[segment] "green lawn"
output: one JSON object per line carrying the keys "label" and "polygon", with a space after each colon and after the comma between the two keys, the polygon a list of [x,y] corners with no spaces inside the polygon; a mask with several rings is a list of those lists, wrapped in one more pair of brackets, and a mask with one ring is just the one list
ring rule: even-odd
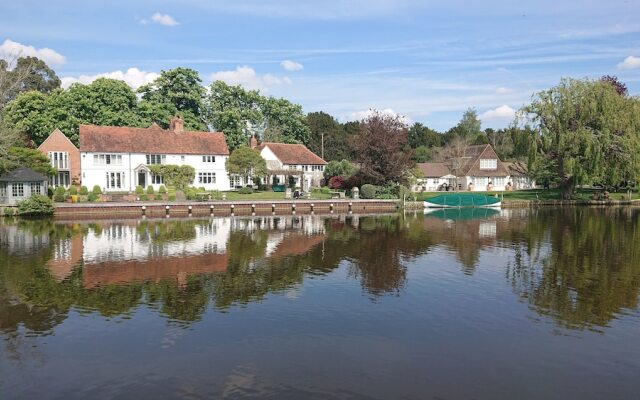
{"label": "green lawn", "polygon": [[[525,190],[498,192],[475,192],[480,194],[485,193],[483,194],[493,195],[497,194],[504,197],[503,198],[506,202],[511,201],[519,201],[524,200],[528,201],[535,200],[561,200],[561,195],[559,189],[532,189],[530,190]],[[592,200],[594,192],[598,191],[602,192],[601,190],[591,189],[577,189],[573,199],[576,200]],[[454,193],[452,192],[424,192],[417,195],[419,201],[444,193]],[[626,191],[622,191],[615,193],[610,193],[610,198],[614,200],[619,200],[626,199],[627,193]],[[639,199],[640,195],[638,192],[632,192],[632,199]],[[463,194],[468,192],[459,192]]]}
{"label": "green lawn", "polygon": [[[228,192],[223,192],[226,196],[226,200],[233,201],[240,201],[263,200],[285,200],[285,192],[275,192],[269,191],[255,192],[252,194],[240,194],[234,191]],[[329,199],[331,198],[330,194],[324,194],[315,190],[312,194],[311,199]]]}

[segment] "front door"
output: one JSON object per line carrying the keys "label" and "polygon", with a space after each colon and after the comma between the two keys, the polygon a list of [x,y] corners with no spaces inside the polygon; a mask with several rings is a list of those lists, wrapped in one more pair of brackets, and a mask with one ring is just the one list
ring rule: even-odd
{"label": "front door", "polygon": [[146,188],[146,172],[139,172],[138,175],[138,185],[143,186],[141,187]]}

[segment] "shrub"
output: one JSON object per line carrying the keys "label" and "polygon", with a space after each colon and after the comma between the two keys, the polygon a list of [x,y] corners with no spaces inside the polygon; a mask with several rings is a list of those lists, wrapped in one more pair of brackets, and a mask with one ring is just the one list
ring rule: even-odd
{"label": "shrub", "polygon": [[72,195],[78,195],[78,191],[77,187],[72,185],[73,186],[70,186],[69,190],[69,194]]}
{"label": "shrub", "polygon": [[135,193],[136,195],[140,195],[144,194],[144,189],[141,185],[137,185],[135,189]]}
{"label": "shrub", "polygon": [[163,185],[161,185],[158,190],[158,193],[162,194],[166,194],[167,192],[167,190],[165,186]]}
{"label": "shrub", "polygon": [[139,196],[140,200],[142,201],[146,201],[148,200],[148,196],[145,194],[143,194]]}
{"label": "shrub", "polygon": [[32,196],[17,203],[18,207],[18,215],[52,215],[54,211],[54,206],[52,200],[46,196],[40,195],[32,195]]}
{"label": "shrub", "polygon": [[163,196],[160,194],[156,194],[155,196],[155,200],[163,200]]}
{"label": "shrub", "polygon": [[88,195],[87,199],[89,202],[93,202],[97,201],[98,197],[98,195],[96,193],[92,192]]}
{"label": "shrub", "polygon": [[164,164],[160,165],[150,165],[149,167],[152,173],[163,178],[163,182],[169,186],[172,186],[182,190],[186,189],[195,179],[195,169],[189,165],[173,165]]}
{"label": "shrub", "polygon": [[243,187],[238,190],[239,195],[240,194],[253,194],[254,192],[252,188],[250,187]]}
{"label": "shrub", "polygon": [[363,181],[361,176],[359,175],[353,175],[346,180],[344,185],[346,189],[352,189],[355,187],[359,187],[362,185]]}
{"label": "shrub", "polygon": [[96,195],[98,195],[102,194],[102,193],[101,189],[99,185],[94,185],[93,190],[92,188],[92,193]]}
{"label": "shrub", "polygon": [[146,194],[154,194],[154,190],[153,186],[149,185],[146,190]]}
{"label": "shrub", "polygon": [[174,187],[170,187],[172,186],[168,187],[168,194],[174,194],[174,196],[176,192],[176,188]]}
{"label": "shrub", "polygon": [[[393,198],[398,198],[398,192],[396,187],[392,184],[388,184],[388,185],[378,187],[376,195],[376,198],[386,198],[384,199]],[[384,197],[379,197],[381,196],[386,196]]]}
{"label": "shrub", "polygon": [[80,195],[87,195],[89,194],[88,189],[86,186],[81,186],[80,191]]}
{"label": "shrub", "polygon": [[343,177],[341,176],[335,176],[329,179],[329,187],[332,189],[343,189],[345,186],[345,181]]}
{"label": "shrub", "polygon": [[64,202],[65,200],[65,191],[64,187],[60,186],[59,186],[55,188],[53,197],[54,201],[59,202]]}
{"label": "shrub", "polygon": [[360,191],[360,196],[364,199],[374,199],[376,196],[377,192],[377,188],[375,185],[369,184],[365,184],[361,186]]}
{"label": "shrub", "polygon": [[382,193],[380,194],[375,196],[375,199],[386,199],[384,200],[393,199],[397,199],[397,196],[393,194],[386,193]]}
{"label": "shrub", "polygon": [[14,213],[13,208],[10,208],[8,207],[3,209],[3,215],[6,216],[13,216]]}
{"label": "shrub", "polygon": [[176,201],[176,197],[175,193],[173,194],[169,194],[168,197],[168,201]]}

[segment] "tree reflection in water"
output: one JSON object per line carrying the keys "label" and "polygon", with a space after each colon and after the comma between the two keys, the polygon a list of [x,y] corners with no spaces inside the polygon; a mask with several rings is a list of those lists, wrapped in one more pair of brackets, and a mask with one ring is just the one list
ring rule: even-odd
{"label": "tree reflection in water", "polygon": [[408,268],[427,259],[429,252],[444,248],[454,254],[464,274],[474,274],[484,248],[498,246],[511,252],[510,260],[504,268],[513,291],[539,314],[551,316],[558,324],[572,328],[606,326],[620,311],[637,308],[640,279],[640,246],[633,246],[639,239],[638,211],[631,209],[599,209],[573,208],[561,210],[507,210],[498,216],[483,215],[478,218],[441,218],[429,216],[346,216],[325,218],[317,216],[124,221],[85,223],[56,223],[52,221],[5,221],[0,231],[0,330],[8,334],[23,328],[37,334],[45,334],[63,321],[72,309],[82,313],[96,311],[107,317],[125,315],[143,303],[171,319],[188,323],[199,320],[210,307],[224,312],[235,306],[261,300],[271,293],[281,293],[300,286],[306,276],[328,274],[345,264],[350,277],[359,281],[364,291],[374,299],[389,294],[401,296],[406,287]]}

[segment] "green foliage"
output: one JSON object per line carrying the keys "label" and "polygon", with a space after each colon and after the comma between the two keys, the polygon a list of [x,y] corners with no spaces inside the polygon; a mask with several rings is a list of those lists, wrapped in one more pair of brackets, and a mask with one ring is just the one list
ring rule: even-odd
{"label": "green foliage", "polygon": [[[292,103],[287,100],[263,96],[256,90],[246,90],[240,86],[232,86],[220,81],[215,81],[211,86],[205,101],[207,112],[207,122],[217,130],[224,132],[230,149],[234,150],[241,146],[247,144],[249,133],[268,134],[277,136],[278,140],[286,143],[307,142],[309,134],[309,129],[305,123],[305,119],[301,106]],[[254,132],[249,132],[249,125]]]}
{"label": "green foliage", "polygon": [[460,121],[457,126],[451,129],[451,132],[461,138],[473,141],[481,134],[481,122],[478,117],[477,112],[475,108],[468,108],[464,113]]}
{"label": "green foliage", "polygon": [[140,201],[148,201],[148,195],[144,194],[141,194],[139,197]]}
{"label": "green foliage", "polygon": [[59,186],[55,188],[53,197],[56,202],[64,202],[66,198],[65,193],[65,188],[61,186]]}
{"label": "green foliage", "polygon": [[139,112],[142,117],[150,122],[156,122],[161,126],[167,128],[170,117],[179,114],[185,122],[185,129],[199,131],[206,130],[206,126],[201,119],[203,112],[203,102],[205,90],[201,85],[201,80],[197,71],[187,68],[180,67],[167,71],[161,71],[160,76],[153,82],[138,89],[138,93],[142,93],[142,99],[139,105]]}
{"label": "green foliage", "polygon": [[195,169],[189,165],[149,165],[149,168],[153,174],[161,176],[164,182],[169,186],[179,190],[183,190],[193,183],[195,176]]}
{"label": "green foliage", "polygon": [[14,209],[9,207],[7,207],[3,209],[3,215],[5,216],[9,216],[9,217],[14,215]]}
{"label": "green foliage", "polygon": [[154,189],[152,185],[148,185],[146,190],[146,194],[153,194],[155,193]]}
{"label": "green foliage", "polygon": [[31,91],[35,91],[47,93],[60,87],[61,81],[53,70],[42,60],[35,57],[31,57],[27,56],[18,58],[13,69],[9,69],[8,63],[0,59],[0,109],[7,103],[12,100],[20,93]]}
{"label": "green foliage", "polygon": [[52,200],[46,196],[40,195],[32,195],[32,196],[17,203],[19,215],[52,215],[54,211],[54,206]]}
{"label": "green foliage", "polygon": [[253,188],[249,187],[243,187],[238,190],[239,195],[240,194],[253,194],[254,192]]}
{"label": "green foliage", "polygon": [[166,194],[167,192],[167,190],[165,186],[164,185],[160,185],[159,190],[158,188],[158,193],[161,194]]}
{"label": "green foliage", "polygon": [[92,193],[96,195],[98,195],[102,194],[102,191],[99,185],[94,185],[94,187],[92,189]]}
{"label": "green foliage", "polygon": [[97,201],[99,195],[92,191],[88,196],[87,199],[89,202],[93,202]]}
{"label": "green foliage", "polygon": [[14,167],[23,166],[29,168],[46,176],[53,176],[57,171],[51,164],[51,162],[45,154],[36,149],[21,147],[11,147],[8,152],[8,163]]}
{"label": "green foliage", "polygon": [[345,180],[359,172],[358,171],[357,167],[346,159],[339,161],[330,161],[325,167],[324,171],[324,175],[325,179],[329,179],[336,176],[342,176]]}
{"label": "green foliage", "polygon": [[609,186],[617,185],[623,181],[636,180],[640,172],[640,99],[618,94],[615,86],[606,81],[564,79],[557,86],[537,94],[530,105],[526,106],[523,110],[534,124],[535,135],[531,136],[531,153],[530,168],[537,176],[553,174],[561,186],[565,198],[571,196],[577,184],[599,182]]}
{"label": "green foliage", "polygon": [[80,195],[88,195],[89,193],[88,189],[85,185],[81,186],[80,191]]}
{"label": "green foliage", "polygon": [[69,194],[72,195],[78,195],[78,190],[76,186],[72,185],[71,185],[69,189]]}
{"label": "green foliage", "polygon": [[154,200],[163,200],[163,196],[160,194],[156,194],[154,198],[156,199]]}
{"label": "green foliage", "polygon": [[370,184],[365,184],[361,186],[360,191],[360,197],[364,199],[374,199],[376,196],[378,188],[377,186]]}
{"label": "green foliage", "polygon": [[141,185],[137,185],[134,191],[134,192],[136,195],[140,195],[144,194],[144,189]]}
{"label": "green foliage", "polygon": [[408,142],[410,147],[416,149],[420,147],[424,147],[428,149],[434,147],[440,147],[444,145],[443,135],[436,131],[427,127],[420,123],[415,123],[408,129]]}
{"label": "green foliage", "polygon": [[351,158],[351,154],[349,144],[349,139],[351,136],[346,130],[344,125],[340,124],[337,120],[330,115],[324,112],[311,112],[306,117],[306,123],[309,128],[309,140],[305,143],[309,149],[327,161],[347,159]]}
{"label": "green foliage", "polygon": [[176,201],[176,195],[175,193],[173,194],[169,194],[168,197],[168,201]]}
{"label": "green foliage", "polygon": [[268,172],[266,162],[264,158],[262,158],[258,150],[252,149],[246,146],[240,146],[231,153],[225,164],[227,171],[229,174],[242,176],[246,182],[248,178],[259,178],[267,175]]}
{"label": "green foliage", "polygon": [[134,126],[139,127],[148,126],[148,122],[142,119],[138,114],[137,98],[132,89],[124,81],[104,78],[100,78],[87,85],[77,83],[65,90],[57,89],[48,94],[33,91],[20,94],[17,98],[9,103],[3,111],[3,115],[9,125],[28,135],[39,146],[55,128],[59,128],[74,144],[78,145],[78,130],[80,124],[88,124],[118,126]]}

